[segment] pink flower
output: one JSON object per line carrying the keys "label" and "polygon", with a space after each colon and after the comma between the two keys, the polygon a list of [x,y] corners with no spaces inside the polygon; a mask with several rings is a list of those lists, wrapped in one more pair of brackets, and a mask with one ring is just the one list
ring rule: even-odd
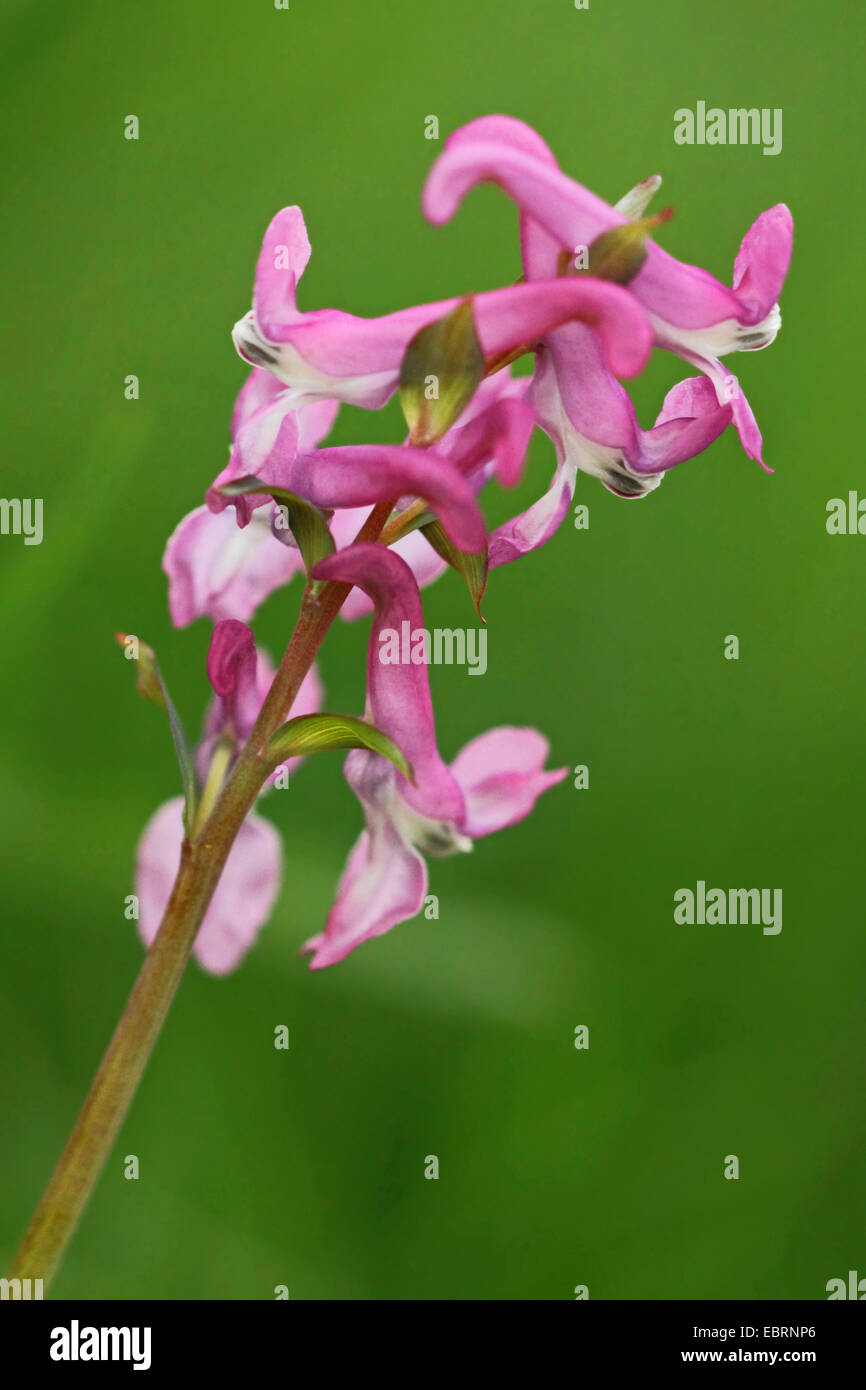
{"label": "pink flower", "polygon": [[[648,312],[657,344],[676,353],[709,375],[715,389],[709,392],[699,378],[680,383],[668,395],[653,430],[641,430],[627,394],[599,355],[593,337],[579,322],[561,326],[546,335],[529,400],[557,449],[557,468],[549,491],[531,509],[491,538],[491,567],[517,557],[549,538],[569,508],[578,468],[600,478],[610,489],[624,496],[642,496],[657,485],[666,471],[703,450],[733,421],[748,455],[761,461],[761,437],[753,414],[735,378],[717,360],[722,353],[737,349],[753,350],[770,344],[781,322],[776,302],[790,258],[792,227],[789,211],[782,204],[762,215],[747,234],[735,264],[733,289],[728,289],[702,270],[682,264],[650,241],[645,263],[627,286]],[[562,174],[545,142],[528,125],[495,115],[471,123],[450,137],[428,180],[423,198],[425,213],[435,224],[448,220],[470,187],[485,180],[498,183],[520,206],[524,271],[528,281],[547,280],[562,264],[604,232],[640,216],[661,181],[657,176],[642,182],[613,208]]]}
{"label": "pink flower", "polygon": [[[254,943],[276,900],[281,876],[281,851],[279,835],[269,823],[252,812],[245,820],[234,843],[195,942],[194,954],[204,969],[217,976],[233,971]],[[219,743],[225,738],[239,744],[248,737],[274,675],[268,658],[255,650],[252,633],[244,624],[230,619],[216,626],[208,653],[208,674],[215,691],[195,761],[202,783],[206,782]],[[144,829],[137,853],[136,892],[139,902],[139,934],[146,947],[153,941],[167,906],[180,861],[184,838],[183,798],[175,797],[160,806]],[[315,668],[310,668],[292,710],[295,715],[311,713],[321,708],[322,692]],[[285,769],[294,769],[303,759],[294,757],[271,775],[271,782]]]}
{"label": "pink flower", "polygon": [[[397,386],[402,359],[409,342],[421,328],[445,316],[462,301],[456,298],[415,307],[369,320],[337,310],[300,311],[296,304],[296,288],[311,253],[301,209],[289,206],[277,214],[269,226],[257,264],[253,309],[234,326],[234,342],[240,355],[256,366],[265,367],[289,387],[296,401],[338,400],[374,409],[383,406]],[[524,343],[534,341],[551,328],[576,318],[586,322],[598,333],[607,364],[616,375],[633,376],[643,368],[649,349],[651,331],[634,298],[616,286],[605,282],[553,279],[473,295],[475,325],[487,360],[503,357]]]}
{"label": "pink flower", "polygon": [[268,372],[255,369],[249,376],[236,401],[231,423],[232,445],[229,461],[209,489],[206,500],[211,511],[218,512],[230,505],[235,505],[239,525],[247,525],[254,507],[267,502],[267,498],[242,497],[229,501],[214,489],[244,476],[255,476],[272,483],[279,482],[277,472],[284,461],[315,449],[331,430],[338,408],[337,400],[318,398],[307,400],[284,388],[278,380]]}
{"label": "pink flower", "polygon": [[[651,315],[659,342],[716,357],[738,348],[752,349],[769,344],[779,327],[778,299],[790,259],[793,229],[789,210],[781,203],[762,214],[746,234],[735,262],[732,288],[723,285],[706,271],[679,261],[650,241],[647,259],[628,287]],[[572,251],[629,220],[627,213],[611,206],[562,173],[546,144],[529,126],[504,116],[489,116],[468,124],[449,138],[428,179],[423,196],[424,212],[437,226],[451,218],[467,192],[478,183],[495,182],[517,203],[527,222],[543,229],[549,251]],[[651,189],[656,180],[647,180],[641,187]]]}
{"label": "pink flower", "polygon": [[414,767],[414,786],[381,756],[356,749],[347,756],[345,776],[364,807],[366,827],[350,855],[338,888],[337,899],[324,931],[306,943],[305,950],[313,953],[313,969],[339,962],[358,945],[416,914],[423,904],[427,883],[426,855],[441,856],[470,849],[474,839],[519,821],[529,813],[539,795],[564,777],[567,769],[544,771],[548,742],[533,729],[503,728],[492,730],[466,745],[449,769],[438,754],[426,666],[413,664],[385,665],[380,662],[380,634],[407,621],[414,627],[422,625],[420,595],[408,565],[389,549],[377,545],[355,545],[319,563],[314,576],[360,585],[375,604],[367,667],[367,718],[396,742]]}
{"label": "pink flower", "polygon": [[[252,945],[271,913],[279,888],[281,873],[280,837],[270,823],[251,813],[241,827],[195,941],[194,955],[205,970],[214,975],[226,975],[235,969]],[[183,839],[183,798],[176,797],[161,805],[148,823],[140,841],[137,858],[136,891],[139,901],[138,932],[146,948],[153,942],[167,905],[180,862]]]}
{"label": "pink flower", "polygon": [[228,618],[249,621],[261,603],[273,592],[291,581],[304,568],[300,552],[282,543],[272,534],[270,514],[263,509],[255,511],[247,528],[239,529],[234,512],[229,510],[216,514],[201,506],[188,514],[179,524],[168,541],[163,559],[163,568],[169,579],[169,609],[174,626],[185,627],[199,617],[208,617],[215,622]]}

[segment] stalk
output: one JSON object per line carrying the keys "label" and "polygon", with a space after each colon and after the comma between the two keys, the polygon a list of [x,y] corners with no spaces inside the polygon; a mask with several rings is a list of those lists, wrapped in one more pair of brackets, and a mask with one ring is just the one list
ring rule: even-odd
{"label": "stalk", "polygon": [[[65,1147],[6,1277],[40,1279],[47,1290],[71,1239],[128,1112],[183,975],[199,929],[235,839],[270,770],[266,756],[267,743],[287,717],[301,685],[326,634],[352,586],[336,583],[306,584],[298,622],[253,730],[220,790],[207,790],[207,804],[183,847],[180,866],[165,914]],[[376,505],[357,535],[356,541],[377,541],[394,505],[389,502]]]}

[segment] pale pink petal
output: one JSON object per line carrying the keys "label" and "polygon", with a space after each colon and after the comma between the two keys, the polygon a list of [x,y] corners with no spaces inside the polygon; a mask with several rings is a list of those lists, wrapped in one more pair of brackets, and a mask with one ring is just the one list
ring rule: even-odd
{"label": "pale pink petal", "polygon": [[268,516],[258,512],[247,529],[240,529],[230,511],[215,514],[204,506],[187,515],[179,524],[168,541],[162,563],[169,580],[169,609],[174,625],[183,627],[200,617],[209,617],[215,622],[231,617],[245,622],[250,620],[258,607],[272,592],[288,583],[298,573],[304,571],[300,552],[282,544],[272,535]]}
{"label": "pale pink petal", "polygon": [[415,915],[423,905],[427,886],[427,867],[422,855],[404,841],[387,814],[367,811],[367,826],[351,852],[338,886],[337,897],[324,931],[306,942],[303,951],[314,953],[310,968],[317,969],[339,962],[359,945]]}
{"label": "pale pink petal", "polygon": [[[214,975],[224,975],[235,969],[268,919],[278,892],[281,872],[281,850],[279,836],[268,822],[252,814],[243,824],[233,846],[193,947],[201,966]],[[159,808],[146,827],[138,847],[136,889],[139,905],[138,933],[146,947],[152,943],[166,909],[180,861],[183,838],[183,798],[175,798]]]}
{"label": "pale pink petal", "polygon": [[544,767],[549,751],[549,742],[539,732],[531,728],[502,726],[480,735],[464,747],[453,761],[451,769],[463,791],[466,803],[465,833],[475,839],[518,822],[530,813],[538,796],[565,778],[568,768],[547,771]]}

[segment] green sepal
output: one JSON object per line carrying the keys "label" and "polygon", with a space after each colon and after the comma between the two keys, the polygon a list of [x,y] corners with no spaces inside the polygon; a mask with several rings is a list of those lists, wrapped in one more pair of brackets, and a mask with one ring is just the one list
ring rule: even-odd
{"label": "green sepal", "polygon": [[184,827],[189,834],[194,823],[197,809],[198,793],[194,762],[189,743],[182,722],[162,677],[155,653],[150,646],[133,635],[117,633],[115,638],[123,648],[128,660],[135,660],[137,669],[137,689],[141,696],[163,710],[167,716],[180,772],[184,796]]}
{"label": "green sepal", "polygon": [[375,752],[389,760],[409,781],[414,783],[414,774],[411,765],[394,742],[381,731],[363,720],[333,713],[319,713],[299,716],[286,722],[270,739],[267,749],[268,760],[275,768],[291,757],[322,751],[362,748]]}
{"label": "green sepal", "polygon": [[476,330],[472,302],[470,298],[463,301],[445,317],[421,329],[408,344],[401,366],[399,392],[401,404],[409,428],[410,444],[425,449],[440,440],[468,404],[485,375],[485,358]]}
{"label": "green sepal", "polygon": [[277,539],[281,539],[279,533],[281,529],[289,529],[294,537],[304,562],[308,575],[318,562],[334,552],[336,548],[325,518],[320,509],[305,499],[285,489],[273,486],[253,476],[249,475],[217,488],[220,494],[228,498],[251,494],[267,494],[286,514],[286,527],[281,528],[275,520],[273,529]]}
{"label": "green sepal", "polygon": [[648,251],[647,241],[649,232],[672,216],[672,209],[668,208],[659,214],[623,224],[599,235],[588,247],[588,267],[585,273],[621,284],[626,284],[637,275],[645,262]]}
{"label": "green sepal", "polygon": [[461,575],[466,585],[479,618],[483,622],[480,605],[486,588],[488,571],[488,549],[475,553],[469,553],[457,550],[446,534],[437,518],[419,527],[423,534],[436,553]]}

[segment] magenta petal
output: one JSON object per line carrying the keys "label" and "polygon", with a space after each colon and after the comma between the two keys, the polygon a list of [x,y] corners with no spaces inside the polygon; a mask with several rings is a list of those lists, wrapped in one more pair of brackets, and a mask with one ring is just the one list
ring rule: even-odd
{"label": "magenta petal", "polygon": [[777,204],[761,214],[746,233],[735,261],[733,283],[734,290],[741,299],[749,304],[752,321],[764,320],[778,300],[790,263],[793,241],[793,218],[785,204]]}
{"label": "magenta petal", "polygon": [[[460,824],[463,814],[462,796],[437,750],[427,665],[404,658],[411,655],[412,635],[423,628],[423,614],[417,585],[408,565],[387,547],[370,544],[355,544],[321,561],[313,572],[314,578],[356,584],[374,601],[375,609],[368,650],[367,673],[368,714],[373,724],[391,737],[413,766],[416,782],[414,787],[399,776],[400,795],[414,809],[428,818]],[[401,659],[393,663],[387,659],[391,654],[389,634],[396,634]]]}
{"label": "magenta petal", "polygon": [[[541,225],[561,250],[589,244],[601,233],[626,222],[628,218],[564,174],[554,164],[522,143],[520,148],[508,139],[491,139],[489,133],[476,140],[467,138],[464,130],[461,140],[448,143],[432,168],[423,195],[423,209],[429,220],[438,225],[449,220],[468,191],[479,183],[492,182],[500,186],[530,220]],[[740,295],[700,268],[680,262],[650,240],[645,264],[629,287],[651,312],[669,324],[685,329],[701,329],[730,319],[745,324],[755,324],[764,316],[757,301]],[[611,366],[617,376],[627,374]]]}
{"label": "magenta petal", "polygon": [[511,351],[517,345],[534,342],[560,326],[575,320],[588,324],[598,336],[607,366],[615,376],[632,377],[644,369],[652,347],[653,335],[649,321],[634,295],[620,285],[590,277],[565,277],[551,280],[538,280],[476,295],[473,300],[478,335],[487,357],[494,358]]}
{"label": "magenta petal", "polygon": [[[338,408],[338,401],[324,399],[305,402],[295,393],[286,389],[269,372],[253,372],[236,403],[233,430],[234,443],[227,466],[221,471],[208,491],[206,501],[210,510],[218,513],[234,505],[238,525],[246,527],[256,509],[271,501],[266,493],[230,499],[221,495],[217,489],[242,477],[255,476],[275,486],[284,486],[290,464],[299,452],[308,452],[316,448],[332,427]],[[277,386],[276,392],[265,390],[260,379],[264,376]]]}
{"label": "magenta petal", "polygon": [[683,379],[668,393],[654,428],[640,434],[640,452],[626,461],[638,473],[653,474],[663,472],[699,454],[709,447],[733,419],[731,404],[719,404],[711,382],[705,377]]}
{"label": "magenta petal", "polygon": [[231,422],[231,439],[235,440],[244,423],[260,408],[269,404],[287,388],[268,371],[260,368],[254,368],[249,374],[235,401]]}
{"label": "magenta petal", "polygon": [[256,268],[254,303],[254,310],[259,326],[266,337],[275,341],[287,325],[297,317],[296,300],[297,284],[310,258],[311,250],[303,216],[299,207],[292,206],[283,209],[273,218],[266,232]]}
{"label": "magenta petal", "polygon": [[217,624],[212,635],[207,658],[208,677],[216,694],[224,699],[233,698],[240,689],[249,684],[254,678],[256,663],[255,643],[252,631],[245,623],[232,619],[226,619]]}
{"label": "magenta petal", "polygon": [[[420,530],[415,530],[388,547],[406,562],[411,570],[419,589],[425,588],[449,569],[448,564],[435,551]],[[372,599],[361,589],[356,587],[351,591],[341,609],[341,616],[349,622],[368,614],[373,608]]]}
{"label": "magenta petal", "polygon": [[421,450],[407,446],[360,445],[323,449],[298,457],[292,465],[286,486],[321,508],[357,507],[410,495],[422,497],[438,515],[446,532],[457,547],[466,552],[477,553],[484,548],[487,539],[484,521],[471,487],[451,464],[431,450]]}
{"label": "magenta petal", "polygon": [[[213,975],[224,975],[234,970],[256,939],[257,934],[270,915],[279,887],[281,871],[281,850],[279,836],[269,823],[252,814],[242,825],[196,939],[194,953],[202,966]],[[144,829],[137,855],[136,893],[139,901],[139,934],[145,946],[152,944],[169,899],[180,860],[183,838],[183,799],[175,798],[161,806]]]}
{"label": "magenta petal", "polygon": [[535,421],[534,411],[524,399],[506,398],[494,403],[468,423],[451,431],[450,442],[446,457],[465,477],[490,460],[503,486],[514,486],[519,480],[522,472],[529,440]]}
{"label": "magenta petal", "polygon": [[577,468],[569,465],[565,457],[559,457],[549,489],[532,505],[507,522],[502,524],[491,533],[489,543],[489,566],[491,570],[520,558],[547,543],[557,531],[568,513],[575,489]]}
{"label": "magenta petal", "polygon": [[243,527],[249,524],[255,509],[268,504],[271,499],[267,493],[253,494],[230,498],[221,494],[218,489],[243,477],[254,476],[275,486],[284,486],[288,471],[299,450],[300,437],[299,412],[288,392],[283,392],[274,401],[254,412],[241,428],[230,455],[228,464],[221,470],[206,494],[206,505],[216,514],[234,505],[238,525]]}
{"label": "magenta petal", "polygon": [[452,763],[451,770],[462,788],[466,803],[465,832],[473,838],[478,838],[518,822],[530,813],[537,799],[544,791],[560,782],[567,774],[567,767],[546,772],[544,767],[549,751],[548,741],[533,728],[504,726],[489,731],[477,737],[463,748]]}
{"label": "magenta petal", "polygon": [[761,432],[751,407],[737,379],[720,360],[679,349],[679,355],[706,374],[712,383],[719,404],[730,408],[732,421],[737,431],[742,446],[748,457],[758,462],[766,472],[774,471],[763,461],[762,452],[763,442]]}

